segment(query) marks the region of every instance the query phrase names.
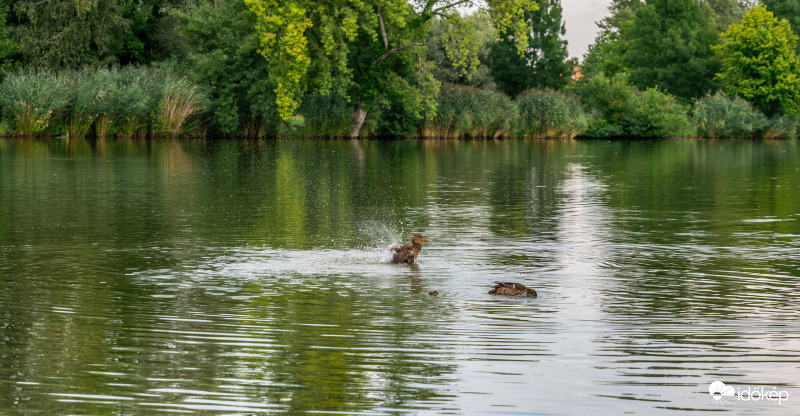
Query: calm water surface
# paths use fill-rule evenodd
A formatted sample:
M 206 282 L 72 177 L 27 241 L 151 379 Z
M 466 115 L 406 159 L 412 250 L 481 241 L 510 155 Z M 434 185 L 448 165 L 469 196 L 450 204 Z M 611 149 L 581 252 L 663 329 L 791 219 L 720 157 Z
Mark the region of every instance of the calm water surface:
M 640 142 L 560 141 L 266 141 L 22 140 L 0 139 L 0 414 L 239 414 L 280 413 L 387 414 L 700 414 L 716 410 L 733 414 L 799 414 L 800 406 L 800 141 L 662 141 Z M 390 245 L 407 240 L 417 231 L 430 239 L 415 266 L 388 264 Z M 499 298 L 486 294 L 494 280 L 518 281 L 538 289 L 538 299 Z M 787 393 L 789 400 L 744 400 L 739 391 L 761 387 Z M 723 381 L 737 392 L 716 402 L 708 393 L 712 381 Z

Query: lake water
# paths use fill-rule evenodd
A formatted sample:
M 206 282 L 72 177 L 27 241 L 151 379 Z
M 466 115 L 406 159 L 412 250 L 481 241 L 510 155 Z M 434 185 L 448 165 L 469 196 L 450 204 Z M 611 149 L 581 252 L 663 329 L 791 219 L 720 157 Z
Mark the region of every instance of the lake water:
M 765 415 L 800 414 L 800 141 L 356 141 L 34 140 L 0 139 L 0 413 L 5 414 L 362 414 L 700 414 L 710 411 Z M 428 239 L 416 266 L 388 264 L 390 245 L 406 241 L 417 231 Z M 522 282 L 540 292 L 537 299 L 496 297 L 486 294 L 495 280 Z M 733 395 L 711 397 L 708 386 L 716 380 L 728 385 Z

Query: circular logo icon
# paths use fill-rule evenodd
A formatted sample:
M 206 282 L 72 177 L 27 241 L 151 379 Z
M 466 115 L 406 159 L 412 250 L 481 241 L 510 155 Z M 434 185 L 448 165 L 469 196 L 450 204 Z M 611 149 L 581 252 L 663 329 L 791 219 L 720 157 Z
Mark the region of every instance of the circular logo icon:
M 725 396 L 735 396 L 735 391 L 733 387 L 727 386 L 721 381 L 713 381 L 709 386 L 709 394 L 717 401 L 721 400 Z

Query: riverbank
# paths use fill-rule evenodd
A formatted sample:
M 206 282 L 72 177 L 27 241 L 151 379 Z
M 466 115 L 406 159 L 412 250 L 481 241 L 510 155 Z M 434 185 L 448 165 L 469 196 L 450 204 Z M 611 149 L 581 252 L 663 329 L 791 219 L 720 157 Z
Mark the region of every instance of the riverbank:
M 745 100 L 719 92 L 687 104 L 657 89 L 637 90 L 620 77 L 610 78 L 599 75 L 561 91 L 546 89 L 525 91 L 513 99 L 498 91 L 451 84 L 441 85 L 434 103 L 400 102 L 384 96 L 377 97 L 371 105 L 363 105 L 367 115 L 358 135 L 363 138 L 576 138 L 790 138 L 799 136 L 800 117 L 780 115 L 767 117 Z M 283 121 L 271 101 L 262 102 L 260 107 L 238 106 L 235 114 L 221 105 L 219 91 L 212 86 L 198 84 L 168 66 L 150 67 L 132 66 L 122 68 L 88 69 L 69 71 L 26 70 L 6 75 L 0 84 L 0 136 L 59 137 L 115 137 L 298 138 L 333 138 L 350 137 L 357 108 L 347 98 L 333 93 L 326 96 L 307 96 L 295 115 Z M 430 117 L 425 120 L 416 106 L 431 106 Z M 222 127 L 234 118 L 238 127 L 233 130 Z

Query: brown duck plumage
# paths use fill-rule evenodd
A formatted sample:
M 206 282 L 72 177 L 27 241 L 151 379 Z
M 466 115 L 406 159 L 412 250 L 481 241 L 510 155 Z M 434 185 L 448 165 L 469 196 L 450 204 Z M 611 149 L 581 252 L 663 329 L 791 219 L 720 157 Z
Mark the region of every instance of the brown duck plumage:
M 393 254 L 392 263 L 398 264 L 401 263 L 406 263 L 411 264 L 416 262 L 419 252 L 422 247 L 422 242 L 429 243 L 422 235 L 417 233 L 413 235 L 410 244 L 400 245 L 392 247 Z
M 512 296 L 531 297 L 537 297 L 536 291 L 523 285 L 519 283 L 503 282 L 495 282 L 496 285 L 488 292 L 490 294 Z

